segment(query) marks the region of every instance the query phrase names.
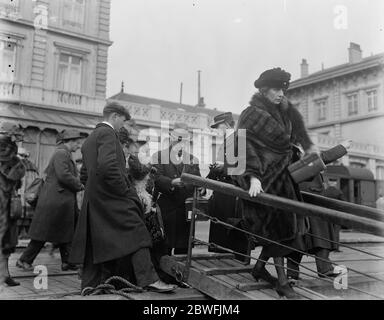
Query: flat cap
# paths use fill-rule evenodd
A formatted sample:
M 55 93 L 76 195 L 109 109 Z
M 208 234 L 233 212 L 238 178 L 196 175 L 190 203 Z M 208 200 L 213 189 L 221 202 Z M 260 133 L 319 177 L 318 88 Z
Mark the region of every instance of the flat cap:
M 103 114 L 109 114 L 116 113 L 120 115 L 125 116 L 126 120 L 130 120 L 131 118 L 131 117 L 128 111 L 125 107 L 120 104 L 116 102 L 109 102 L 105 107 L 103 111 Z
M 57 140 L 59 142 L 64 142 L 69 140 L 73 140 L 80 139 L 84 138 L 84 137 L 79 131 L 71 129 L 65 129 L 58 135 Z
M 289 86 L 291 78 L 291 74 L 287 72 L 280 68 L 272 68 L 274 69 L 267 70 L 260 75 L 259 79 L 256 80 L 254 84 L 256 88 L 260 89 L 261 88 L 265 87 L 283 89 L 285 90 L 289 88 Z
M 211 128 L 217 128 L 217 126 L 223 123 L 227 123 L 231 126 L 235 125 L 234 124 L 234 120 L 233 117 L 232 112 L 228 112 L 226 113 L 220 114 L 215 117 L 214 118 L 214 122 L 211 126 Z

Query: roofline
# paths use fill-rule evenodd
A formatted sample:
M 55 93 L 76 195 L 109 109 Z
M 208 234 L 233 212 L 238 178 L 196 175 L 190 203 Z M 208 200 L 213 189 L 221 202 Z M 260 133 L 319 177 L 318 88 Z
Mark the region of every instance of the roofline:
M 344 64 L 321 71 L 311 74 L 304 78 L 300 78 L 292 82 L 288 91 L 320 82 L 325 81 L 353 73 L 368 69 L 374 68 L 384 64 L 384 52 L 375 56 L 374 58 L 370 57 L 364 59 L 360 62 L 352 64 Z

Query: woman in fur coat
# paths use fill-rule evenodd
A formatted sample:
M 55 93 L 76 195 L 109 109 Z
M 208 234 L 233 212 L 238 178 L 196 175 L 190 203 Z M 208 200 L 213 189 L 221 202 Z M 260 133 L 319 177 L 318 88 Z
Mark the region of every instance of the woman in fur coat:
M 260 192 L 264 192 L 291 199 L 301 201 L 300 191 L 291 178 L 287 168 L 292 163 L 298 160 L 293 145 L 298 143 L 308 152 L 314 149 L 313 145 L 306 131 L 303 120 L 299 112 L 289 103 L 284 94 L 289 85 L 290 74 L 279 68 L 263 72 L 254 85 L 260 90 L 253 97 L 249 107 L 240 114 L 237 130 L 246 130 L 246 151 L 238 150 L 238 157 L 245 157 L 246 169 L 242 175 L 233 175 L 239 186 L 248 191 L 251 197 L 256 197 Z M 259 238 L 255 239 L 264 247 L 252 273 L 256 280 L 263 279 L 276 286 L 276 290 L 280 295 L 289 298 L 297 298 L 297 295 L 290 286 L 284 268 L 284 257 L 288 256 L 294 250 L 281 246 L 280 244 L 301 250 L 305 250 L 303 236 L 308 226 L 307 221 L 293 212 L 283 212 L 279 209 L 247 201 L 242 201 L 244 218 L 249 226 L 252 233 L 279 243 L 272 244 Z M 266 262 L 273 257 L 276 268 L 278 279 L 269 274 L 265 267 Z

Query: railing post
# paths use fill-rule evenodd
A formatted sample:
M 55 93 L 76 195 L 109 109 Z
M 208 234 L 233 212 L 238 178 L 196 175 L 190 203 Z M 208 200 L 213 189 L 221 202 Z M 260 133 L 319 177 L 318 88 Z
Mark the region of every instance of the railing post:
M 192 249 L 194 244 L 195 236 L 195 227 L 197 204 L 198 188 L 194 187 L 193 199 L 192 210 L 189 239 L 188 246 L 187 258 L 185 267 L 183 280 L 184 282 L 188 282 L 191 265 L 192 259 Z

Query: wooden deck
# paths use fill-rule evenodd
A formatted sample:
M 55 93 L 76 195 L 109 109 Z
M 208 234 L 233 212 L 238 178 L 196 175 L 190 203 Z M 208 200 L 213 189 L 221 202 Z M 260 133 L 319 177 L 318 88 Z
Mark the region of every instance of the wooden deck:
M 197 247 L 194 251 L 194 257 L 191 270 L 189 283 L 193 288 L 188 289 L 178 288 L 174 294 L 159 294 L 147 292 L 130 294 L 130 299 L 135 300 L 204 300 L 208 299 L 253 300 L 273 300 L 279 298 L 275 290 L 267 283 L 261 281 L 256 283 L 250 274 L 251 266 L 247 266 L 233 259 L 232 255 L 213 255 L 208 253 L 205 248 Z M 126 298 L 116 296 L 80 297 L 80 281 L 76 272 L 62 272 L 60 268 L 60 260 L 58 251 L 52 258 L 45 249 L 37 258 L 35 265 L 45 265 L 48 270 L 48 287 L 45 291 L 34 288 L 34 280 L 36 276 L 33 272 L 21 271 L 14 266 L 21 253 L 21 249 L 15 254 L 11 256 L 10 267 L 11 273 L 17 281 L 21 282 L 21 286 L 12 288 L 6 287 L 0 294 L 0 300 L 62 299 L 81 300 L 95 299 L 102 300 L 118 300 Z M 341 248 L 341 252 L 333 252 L 330 258 L 336 263 L 376 277 L 383 280 L 383 282 L 349 271 L 348 276 L 348 285 L 375 295 L 384 296 L 384 260 L 345 248 Z M 301 275 L 302 280 L 297 283 L 296 290 L 303 300 L 346 299 L 373 300 L 377 298 L 350 288 L 346 290 L 336 290 L 332 283 L 321 280 L 313 273 L 302 268 L 301 272 L 310 273 L 315 277 Z M 352 246 L 384 257 L 384 242 L 372 243 L 349 244 Z M 175 260 L 168 258 L 163 261 L 164 269 L 171 273 L 176 269 L 184 266 L 185 256 L 178 256 Z M 312 258 L 304 256 L 303 265 L 315 271 L 317 269 Z M 271 273 L 275 275 L 274 266 L 266 266 Z M 260 248 L 252 252 L 253 258 L 258 256 Z

